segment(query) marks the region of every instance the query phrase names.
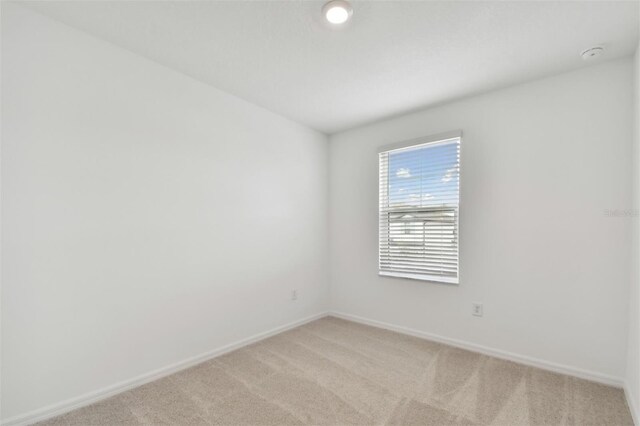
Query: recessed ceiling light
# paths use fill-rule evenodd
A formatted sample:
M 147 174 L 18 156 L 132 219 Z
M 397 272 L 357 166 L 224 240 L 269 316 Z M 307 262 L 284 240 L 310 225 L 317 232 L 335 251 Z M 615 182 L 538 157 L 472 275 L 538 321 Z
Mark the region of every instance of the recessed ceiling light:
M 589 60 L 594 59 L 600 56 L 604 53 L 604 48 L 599 46 L 595 47 L 593 47 L 585 50 L 581 52 L 581 56 L 583 60 Z
M 332 0 L 325 4 L 322 9 L 323 14 L 328 22 L 332 24 L 338 25 L 347 22 L 350 18 L 353 12 L 351 5 L 345 0 Z

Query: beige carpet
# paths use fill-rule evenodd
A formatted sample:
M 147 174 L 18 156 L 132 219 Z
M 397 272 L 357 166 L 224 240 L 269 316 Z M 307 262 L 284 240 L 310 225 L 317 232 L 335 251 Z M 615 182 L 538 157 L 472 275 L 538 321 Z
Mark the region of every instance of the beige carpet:
M 622 390 L 497 359 L 388 331 L 329 317 L 311 323 L 106 400 L 42 423 L 49 425 L 187 424 L 264 425 L 312 424 L 322 425 L 359 424 L 460 425 L 633 425 Z

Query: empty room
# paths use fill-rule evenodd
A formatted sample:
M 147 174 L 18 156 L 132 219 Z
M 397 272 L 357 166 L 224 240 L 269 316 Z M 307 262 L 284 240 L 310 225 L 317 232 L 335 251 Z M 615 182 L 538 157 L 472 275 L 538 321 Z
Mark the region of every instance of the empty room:
M 149 425 L 223 425 L 640 426 L 640 0 L 614 1 L 135 0 L 2 1 L 1 11 L 0 208 L 0 425 L 88 426 Z

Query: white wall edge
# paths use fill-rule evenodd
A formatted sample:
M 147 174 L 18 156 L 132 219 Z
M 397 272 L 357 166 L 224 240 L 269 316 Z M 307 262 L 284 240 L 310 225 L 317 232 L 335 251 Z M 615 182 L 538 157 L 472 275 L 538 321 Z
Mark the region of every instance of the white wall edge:
M 636 403 L 637 398 L 634 398 L 626 382 L 624 385 L 624 392 L 625 396 L 633 421 L 635 426 L 640 426 L 640 413 L 639 408 Z
M 349 314 L 333 311 L 328 315 L 351 321 L 384 329 L 440 343 L 498 358 L 542 369 L 575 377 L 619 388 L 624 388 L 624 382 L 622 378 L 612 376 L 543 360 L 488 347 L 456 339 L 446 337 L 409 328 Z
M 121 382 L 103 388 L 92 392 L 19 415 L 2 421 L 2 426 L 9 426 L 26 425 L 45 420 L 91 404 L 164 377 L 206 361 L 275 335 L 327 316 L 328 312 L 322 312 L 317 314 L 279 326 L 196 356 L 180 361 Z

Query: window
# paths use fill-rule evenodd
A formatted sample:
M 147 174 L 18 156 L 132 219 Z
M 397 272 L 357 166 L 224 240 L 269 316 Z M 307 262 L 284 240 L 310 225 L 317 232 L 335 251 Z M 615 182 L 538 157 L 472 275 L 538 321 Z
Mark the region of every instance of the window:
M 459 236 L 458 229 L 460 150 L 461 132 L 427 138 L 383 148 L 379 155 L 379 274 L 449 283 L 458 283 L 458 260 Z

